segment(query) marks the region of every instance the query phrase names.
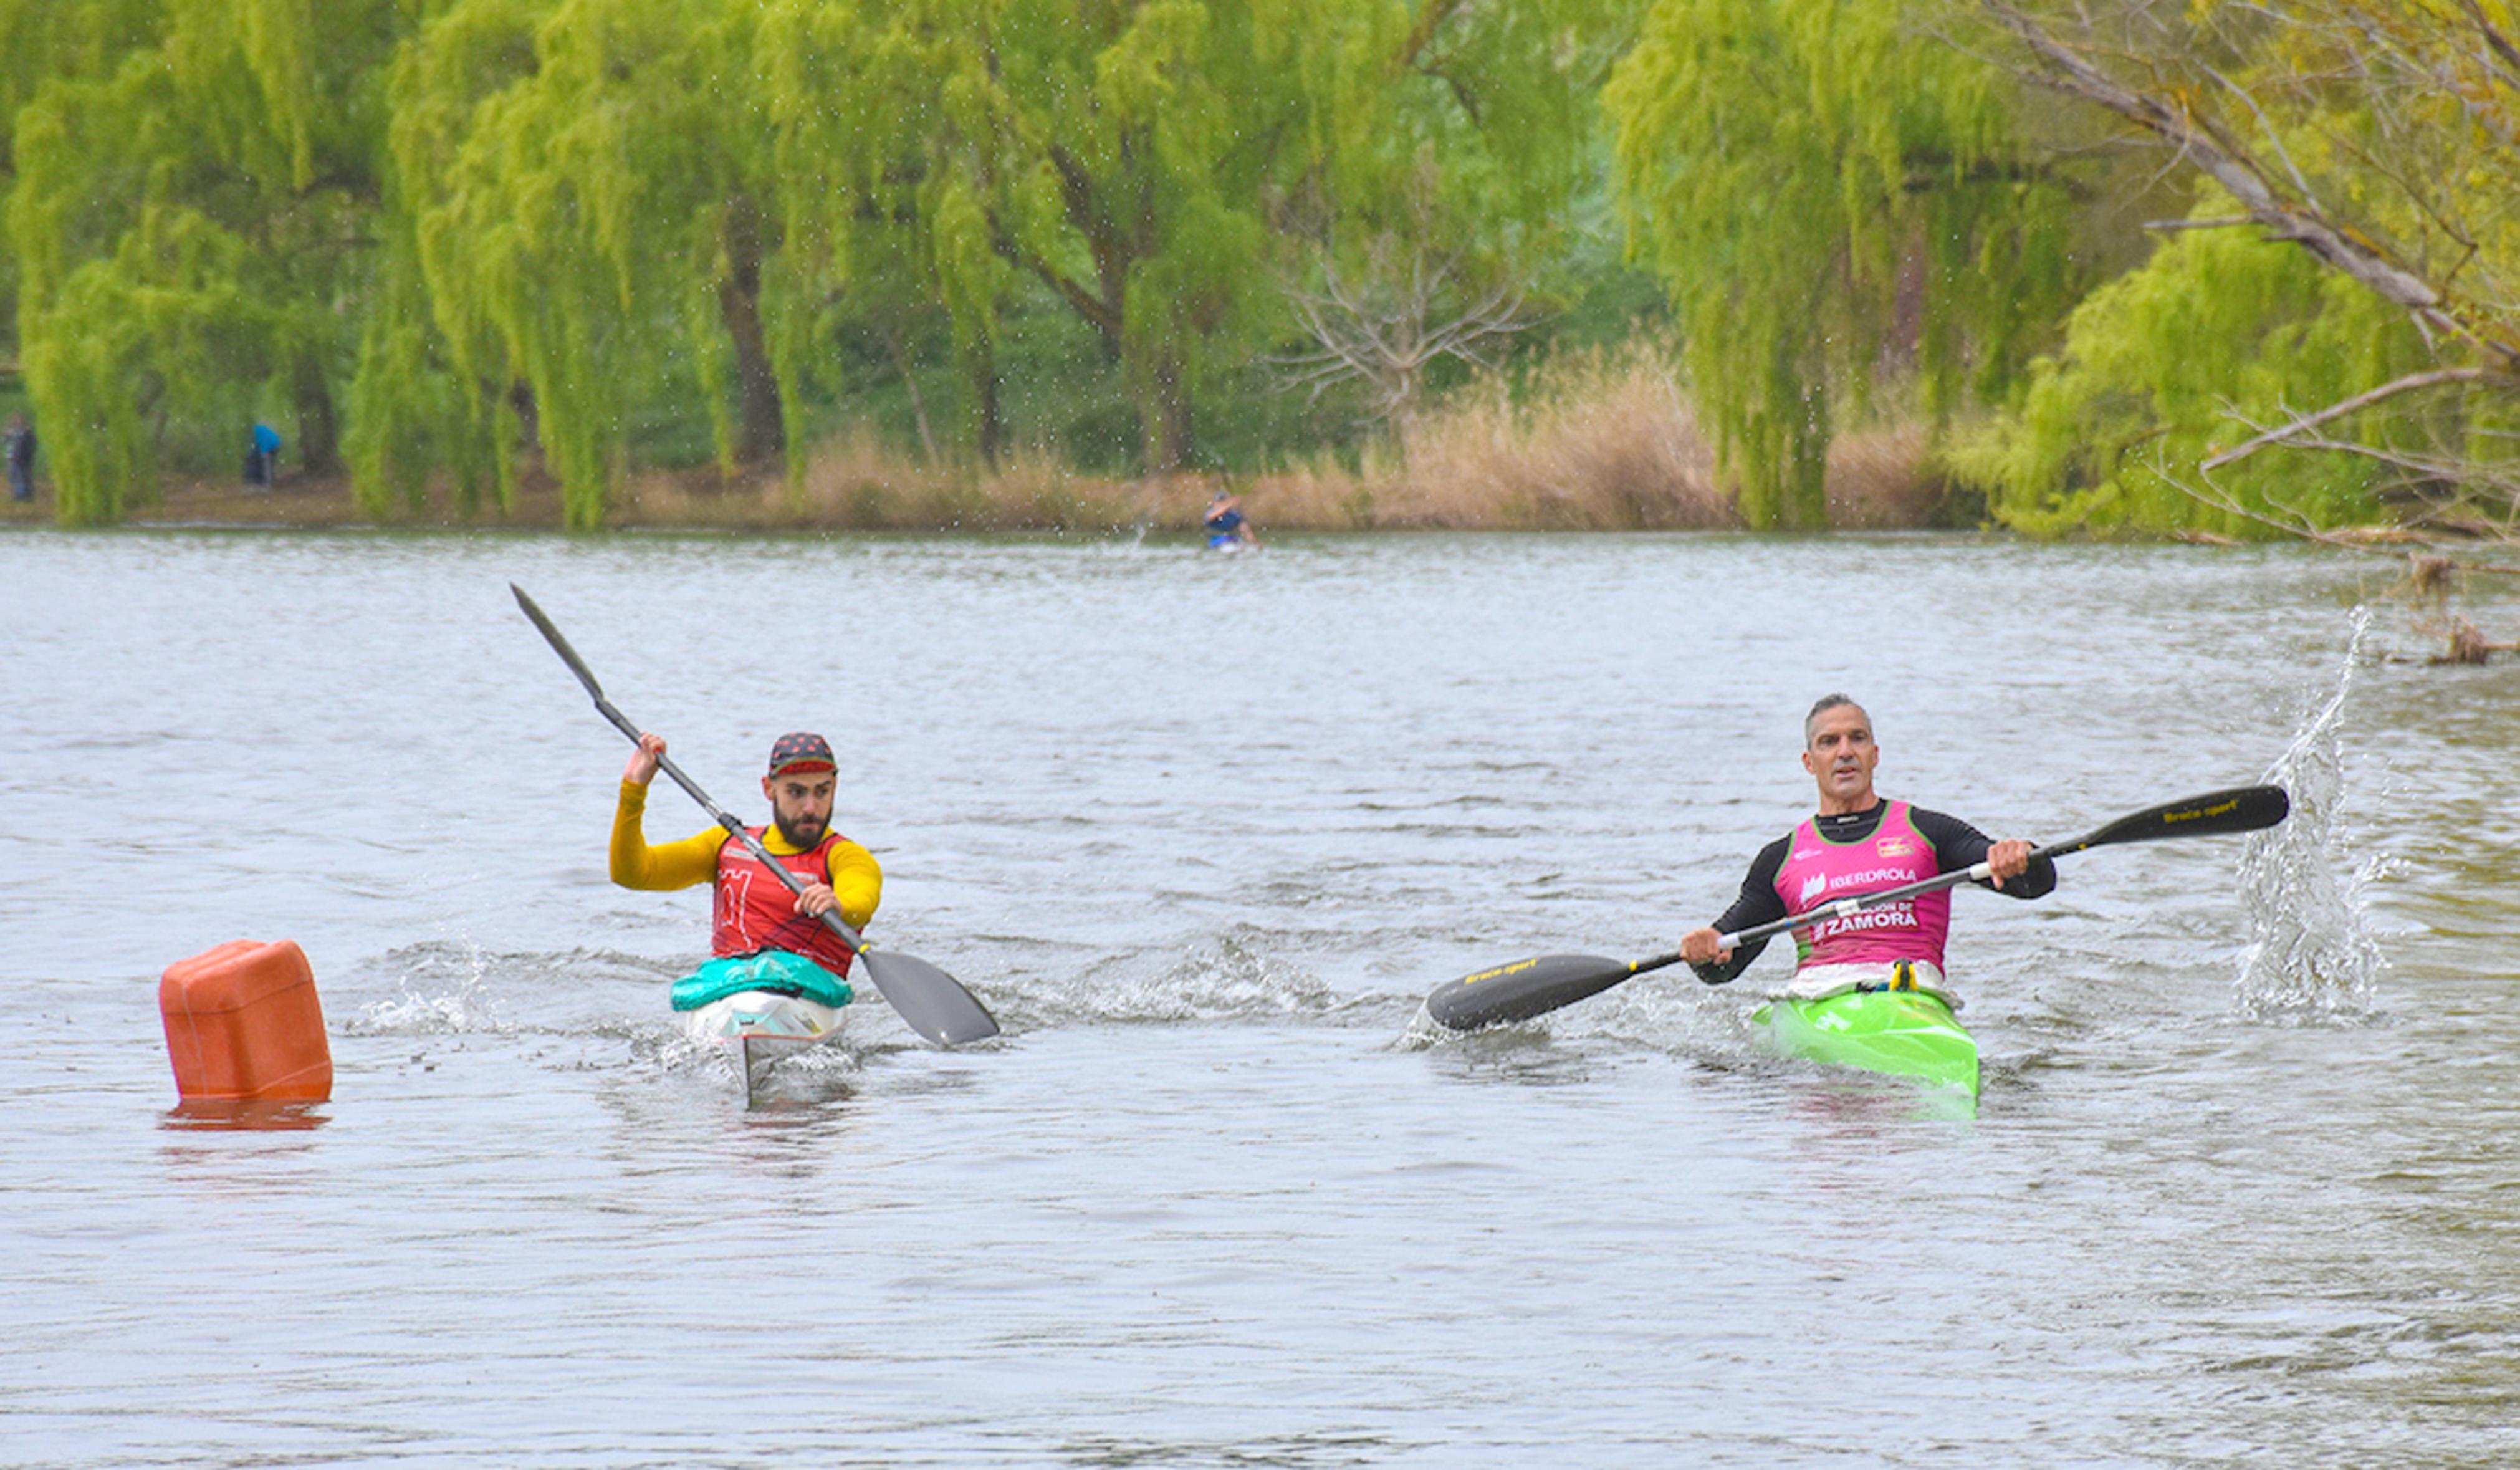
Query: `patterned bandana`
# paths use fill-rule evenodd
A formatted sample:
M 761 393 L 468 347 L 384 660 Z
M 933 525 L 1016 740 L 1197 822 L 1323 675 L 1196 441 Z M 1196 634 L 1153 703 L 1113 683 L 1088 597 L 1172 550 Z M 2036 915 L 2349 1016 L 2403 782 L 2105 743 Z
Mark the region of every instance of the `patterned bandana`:
M 835 770 L 835 761 L 830 745 L 822 736 L 808 732 L 792 732 L 781 737 L 775 744 L 770 758 L 768 774 L 774 778 L 788 772 L 819 772 Z

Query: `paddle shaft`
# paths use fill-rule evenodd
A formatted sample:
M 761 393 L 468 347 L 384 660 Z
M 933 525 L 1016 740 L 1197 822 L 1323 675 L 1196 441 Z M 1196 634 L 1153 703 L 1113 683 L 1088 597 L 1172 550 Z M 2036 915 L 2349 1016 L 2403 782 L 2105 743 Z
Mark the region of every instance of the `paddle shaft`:
M 808 886 L 798 874 L 779 861 L 741 820 L 720 807 L 667 757 L 659 753 L 655 758 L 659 768 L 686 792 L 716 821 L 792 893 L 802 896 Z M 867 946 L 860 934 L 839 918 L 836 905 L 816 916 L 853 950 L 862 952 Z M 636 744 L 643 733 L 599 693 L 595 702 L 599 710 Z
M 2289 811 L 2289 797 L 2279 788 L 2261 786 L 2226 790 L 2148 808 L 2115 820 L 2071 841 L 2034 848 L 2030 860 L 2050 859 L 2103 846 L 2187 835 L 2215 835 L 2261 829 L 2281 820 Z M 1843 917 L 1868 908 L 1993 877 L 1991 863 L 1985 862 L 1874 894 L 1851 897 L 1719 939 L 1720 947 L 1729 949 L 1797 928 L 1819 919 Z
M 1962 883 L 1992 878 L 1992 864 L 1982 861 L 1974 865 L 1879 892 L 1835 900 L 1800 914 L 1759 925 L 1719 939 L 1719 947 L 1729 949 L 1759 941 L 1824 919 L 1845 917 L 1866 909 L 1957 887 Z M 2038 848 L 2029 854 L 2033 861 L 2082 850 L 2082 843 Z
M 644 732 L 611 704 L 589 667 L 558 628 L 523 590 L 512 583 L 511 589 L 522 609 L 589 693 L 597 710 L 636 746 Z M 716 804 L 699 786 L 663 754 L 655 756 L 658 767 L 794 894 L 801 896 L 807 888 L 802 879 L 776 858 L 740 820 Z M 815 916 L 856 952 L 864 952 L 867 946 L 861 936 L 837 915 L 836 906 Z
M 1000 1026 L 977 999 L 947 972 L 923 960 L 888 949 L 877 952 L 839 915 L 836 905 L 813 916 L 864 961 L 866 975 L 907 1025 L 930 1041 L 950 1046 L 1000 1035 Z M 642 731 L 609 703 L 591 670 L 561 632 L 522 589 L 510 583 L 519 607 L 587 690 L 600 713 L 636 744 Z M 791 892 L 801 897 L 808 889 L 803 879 L 775 858 L 754 834 L 717 804 L 675 763 L 658 753 L 657 765 Z
M 1486 970 L 1438 988 L 1427 999 L 1428 1015 L 1456 1032 L 1535 1017 L 1587 998 L 1633 977 L 1684 962 L 1687 953 L 1678 951 L 1632 962 L 1586 955 L 1543 956 Z M 2285 818 L 2290 798 L 2278 787 L 2260 786 L 2230 789 L 2138 810 L 2072 841 L 2036 848 L 2030 858 L 2051 858 L 2102 846 L 2177 837 L 2227 834 L 2264 829 Z M 1877 893 L 1849 896 L 1799 914 L 1717 938 L 1719 949 L 1727 951 L 1798 928 L 1992 876 L 1991 864 L 1983 862 Z
M 1991 877 L 1991 865 L 1982 863 L 1893 889 L 1839 900 L 1815 909 L 1719 938 L 1719 948 L 1726 951 L 1826 918 L 1842 917 L 1868 908 Z M 1626 964 L 1621 979 L 1657 971 L 1685 961 L 1684 951 L 1674 951 Z M 2031 858 L 2050 857 L 2082 849 L 2086 844 L 2078 842 L 2034 850 Z

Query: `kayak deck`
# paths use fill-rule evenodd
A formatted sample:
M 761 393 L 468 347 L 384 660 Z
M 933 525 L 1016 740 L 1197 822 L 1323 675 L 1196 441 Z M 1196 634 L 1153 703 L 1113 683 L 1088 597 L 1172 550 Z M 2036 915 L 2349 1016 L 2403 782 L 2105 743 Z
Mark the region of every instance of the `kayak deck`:
M 1981 1091 L 1978 1044 L 1943 1000 L 1927 992 L 1911 990 L 1849 991 L 1818 1000 L 1782 998 L 1762 1006 L 1753 1016 L 1769 1048 L 1778 1055 L 1915 1080 L 1934 1086 L 1961 1088 L 1974 1098 Z

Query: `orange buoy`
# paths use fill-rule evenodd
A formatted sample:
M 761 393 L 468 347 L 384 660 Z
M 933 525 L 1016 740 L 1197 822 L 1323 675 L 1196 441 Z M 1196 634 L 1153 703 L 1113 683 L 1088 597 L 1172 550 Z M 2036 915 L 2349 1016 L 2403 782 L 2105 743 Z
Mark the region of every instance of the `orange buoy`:
M 180 1096 L 186 1099 L 324 1101 L 330 1097 L 333 1065 L 309 963 L 295 942 L 235 941 L 174 964 L 163 972 L 158 997 Z

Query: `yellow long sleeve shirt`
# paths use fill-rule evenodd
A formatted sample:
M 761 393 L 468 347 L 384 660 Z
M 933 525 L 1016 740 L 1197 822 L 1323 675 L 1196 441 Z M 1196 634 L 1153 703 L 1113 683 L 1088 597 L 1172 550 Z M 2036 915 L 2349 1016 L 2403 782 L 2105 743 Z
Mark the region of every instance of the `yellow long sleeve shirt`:
M 621 784 L 609 847 L 609 873 L 615 885 L 642 891 L 675 891 L 714 880 L 718 853 L 728 835 L 716 825 L 682 841 L 651 847 L 644 838 L 643 821 L 648 787 L 625 781 Z M 827 856 L 828 882 L 832 889 L 843 920 L 853 928 L 863 929 L 880 904 L 881 869 L 871 853 L 859 844 L 843 839 L 832 845 Z M 799 851 L 772 823 L 762 835 L 763 846 L 774 855 L 791 855 Z

